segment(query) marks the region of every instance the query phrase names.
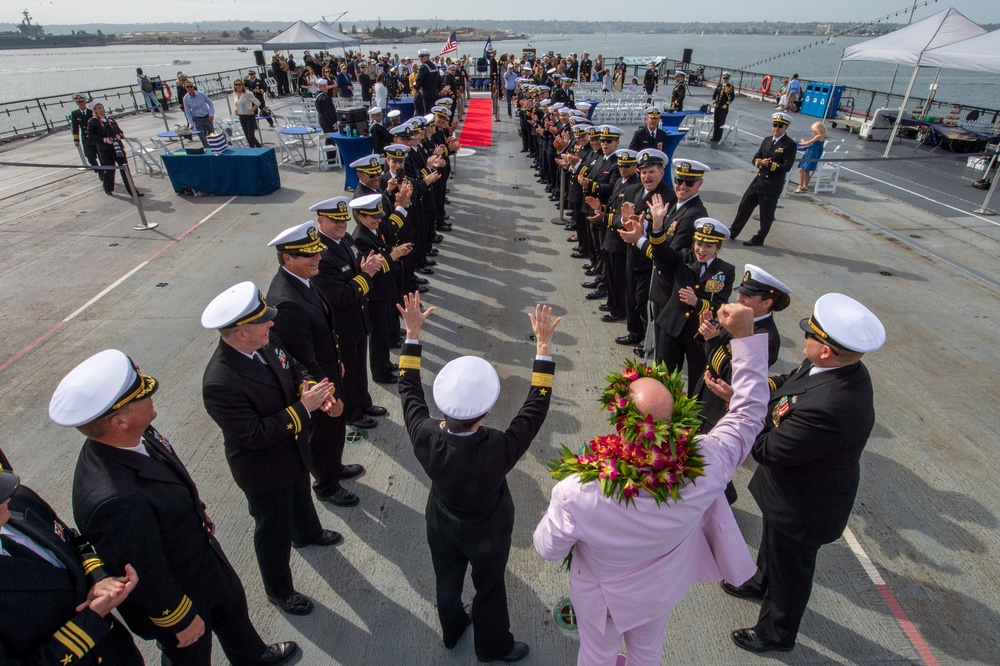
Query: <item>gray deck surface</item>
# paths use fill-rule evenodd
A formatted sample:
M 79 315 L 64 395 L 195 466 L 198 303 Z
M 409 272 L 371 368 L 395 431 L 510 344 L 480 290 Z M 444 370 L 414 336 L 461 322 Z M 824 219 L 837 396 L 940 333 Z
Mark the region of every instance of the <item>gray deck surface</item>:
M 216 293 L 246 278 L 265 289 L 277 266 L 266 242 L 286 226 L 309 219 L 308 205 L 342 192 L 343 174 L 281 166 L 282 189 L 268 198 L 175 196 L 166 178 L 137 175 L 148 217 L 161 225 L 153 232 L 132 231 L 137 216 L 129 199 L 104 195 L 95 176 L 71 168 L 78 160 L 66 133 L 8 146 L 0 160 L 67 164 L 62 172 L 0 167 L 0 294 L 4 306 L 0 334 L 0 443 L 23 478 L 69 520 L 72 475 L 82 436 L 48 421 L 47 402 L 59 378 L 85 357 L 107 347 L 120 348 L 160 381 L 155 424 L 173 443 L 199 485 L 230 559 L 244 581 L 254 621 L 265 641 L 295 639 L 304 647 L 299 664 L 474 664 L 470 635 L 451 652 L 442 647 L 434 606 L 434 584 L 422 522 L 428 482 L 410 452 L 396 392 L 373 384 L 373 398 L 391 411 L 365 442 L 348 445 L 344 460 L 365 464 L 368 473 L 350 485 L 362 498 L 355 509 L 333 509 L 316 502 L 324 525 L 347 535 L 340 548 L 306 549 L 291 555 L 297 588 L 317 601 L 314 614 L 291 619 L 265 601 L 251 546 L 252 521 L 224 460 L 220 433 L 203 410 L 200 394 L 201 375 L 218 337 L 198 324 L 202 308 Z M 850 528 L 940 664 L 996 664 L 1000 607 L 994 572 L 999 559 L 998 440 L 998 228 L 992 223 L 847 175 L 836 195 L 785 198 L 765 248 L 723 247 L 726 261 L 758 263 L 794 288 L 792 307 L 775 317 L 784 342 L 775 371 L 787 371 L 801 360 L 802 337 L 796 325 L 822 293 L 840 291 L 859 298 L 881 317 L 889 333 L 886 347 L 864 359 L 874 379 L 878 420 L 863 460 L 862 484 Z M 625 326 L 600 323 L 595 302 L 583 300 L 581 261 L 570 259 L 567 235 L 533 176 L 507 116 L 494 126 L 494 145 L 459 160 L 450 195 L 454 231 L 446 235 L 426 303 L 439 307 L 425 329 L 425 384 L 446 361 L 462 353 L 482 354 L 499 369 L 504 391 L 488 421 L 502 428 L 526 394 L 533 350 L 527 313 L 535 302 L 551 303 L 564 318 L 553 347 L 557 368 L 552 410 L 536 442 L 509 477 L 518 512 L 507 579 L 513 633 L 533 648 L 526 664 L 575 664 L 576 643 L 551 623 L 550 606 L 567 591 L 567 575 L 535 554 L 530 539 L 553 484 L 544 467 L 562 442 L 574 446 L 608 429 L 596 402 L 603 376 L 618 366 L 628 350 L 612 343 Z M 753 656 L 732 646 L 729 630 L 754 624 L 756 604 L 726 596 L 716 585 L 697 585 L 672 614 L 662 664 L 900 664 L 923 663 L 854 554 L 842 539 L 821 550 L 813 594 L 795 651 L 772 658 Z M 710 214 L 728 224 L 752 173 L 747 163 L 768 126 L 769 106 L 740 99 L 745 131 L 736 147 L 681 146 L 676 153 L 711 165 L 702 193 Z M 760 513 L 746 489 L 753 461 L 738 470 L 736 515 L 753 552 L 760 535 Z M 912 164 L 903 176 L 914 190 L 932 198 L 939 172 Z M 957 208 L 978 206 L 980 191 L 967 190 L 962 207 L 954 204 L 960 183 L 980 176 L 950 167 L 948 200 Z M 123 119 L 124 132 L 144 139 L 163 127 L 149 117 Z M 791 135 L 802 137 L 813 118 L 796 116 Z M 144 654 L 155 664 L 156 646 L 143 643 Z M 899 174 L 900 163 L 876 165 Z

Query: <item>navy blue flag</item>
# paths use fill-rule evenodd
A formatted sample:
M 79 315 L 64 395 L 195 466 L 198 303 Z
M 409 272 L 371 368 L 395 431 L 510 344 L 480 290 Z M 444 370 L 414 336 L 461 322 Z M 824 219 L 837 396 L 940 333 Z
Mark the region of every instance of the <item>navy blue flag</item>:
M 483 58 L 488 58 L 490 54 L 494 49 L 492 44 L 491 37 L 488 37 L 487 41 L 484 48 Z

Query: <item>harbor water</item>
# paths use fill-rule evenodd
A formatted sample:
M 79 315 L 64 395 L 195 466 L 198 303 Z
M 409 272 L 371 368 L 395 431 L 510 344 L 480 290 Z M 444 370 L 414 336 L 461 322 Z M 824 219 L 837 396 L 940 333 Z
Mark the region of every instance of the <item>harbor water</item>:
M 771 73 L 776 79 L 798 73 L 803 80 L 833 82 L 843 49 L 865 39 L 840 37 L 830 45 L 819 36 L 803 35 L 637 34 L 629 37 L 618 34 L 538 34 L 527 40 L 493 40 L 498 53 L 517 53 L 529 45 L 541 55 L 550 51 L 563 54 L 589 52 L 592 59 L 601 53 L 609 63 L 619 56 L 661 56 L 679 60 L 685 48 L 693 49 L 693 63 Z M 147 74 L 172 81 L 180 69 L 189 75 L 255 66 L 253 52 L 239 52 L 236 45 L 175 46 L 118 45 L 105 47 L 0 51 L 0 76 L 5 83 L 0 89 L 0 102 L 4 102 L 135 84 L 135 67 L 142 67 Z M 995 109 L 1000 99 L 1000 75 L 948 70 L 941 72 L 937 100 Z M 848 62 L 841 72 L 841 83 L 859 88 L 888 91 L 894 68 L 891 64 L 868 62 Z M 418 48 L 440 51 L 440 43 L 368 44 L 362 50 L 378 50 L 413 58 Z M 936 73 L 933 69 L 922 70 L 914 87 L 914 96 L 925 97 Z M 892 92 L 903 94 L 912 72 L 912 67 L 900 67 Z M 459 53 L 481 56 L 484 43 L 459 43 Z M 176 66 L 173 61 L 190 61 Z M 301 50 L 293 50 L 294 55 L 301 56 Z

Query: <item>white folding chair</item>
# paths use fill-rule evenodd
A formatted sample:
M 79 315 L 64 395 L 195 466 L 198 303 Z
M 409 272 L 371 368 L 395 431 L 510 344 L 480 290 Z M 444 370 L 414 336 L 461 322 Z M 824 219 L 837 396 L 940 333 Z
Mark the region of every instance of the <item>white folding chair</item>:
M 155 153 L 144 146 L 140 140 L 132 137 L 124 137 L 123 142 L 129 149 L 134 167 L 137 172 L 149 174 L 155 169 L 162 172 L 164 170 L 157 165 L 153 157 Z
M 279 89 L 276 81 L 274 77 L 266 77 L 264 80 L 270 94 L 274 98 L 278 97 Z
M 836 162 L 820 162 L 816 170 L 813 174 L 813 193 L 828 192 L 835 195 L 839 179 L 840 167 L 840 163 Z M 843 140 L 841 140 L 838 145 L 834 147 L 832 151 L 827 149 L 823 153 L 821 159 L 845 159 L 848 152 L 847 150 L 840 152 L 840 148 L 843 147 Z
M 724 143 L 728 140 L 731 145 L 735 146 L 738 138 L 738 125 L 741 119 L 744 114 L 742 112 L 737 114 L 736 118 L 732 123 L 723 125 L 723 135 L 720 140 L 720 143 Z
M 326 144 L 327 134 L 323 133 L 315 135 L 312 139 L 311 148 L 316 151 L 316 161 L 319 170 L 323 171 L 334 168 L 342 167 L 342 161 L 337 147 L 333 144 Z
M 299 140 L 291 138 L 287 135 L 282 134 L 279 127 L 272 128 L 272 130 L 275 134 L 282 162 L 304 162 L 306 157 L 303 153 L 302 147 Z

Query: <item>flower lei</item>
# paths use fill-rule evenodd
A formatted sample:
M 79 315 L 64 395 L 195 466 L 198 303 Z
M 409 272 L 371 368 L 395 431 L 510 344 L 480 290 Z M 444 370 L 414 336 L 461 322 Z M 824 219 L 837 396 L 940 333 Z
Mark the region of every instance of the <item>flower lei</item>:
M 597 437 L 586 444 L 576 454 L 563 444 L 560 458 L 550 461 L 549 470 L 554 479 L 561 480 L 575 474 L 582 483 L 599 480 L 604 497 L 613 497 L 629 506 L 641 490 L 649 493 L 659 505 L 670 500 L 681 501 L 681 489 L 689 482 L 694 484 L 696 477 L 704 475 L 704 462 L 695 439 L 700 422 L 700 402 L 686 395 L 680 371 L 669 373 L 663 363 L 654 366 L 641 364 L 629 359 L 621 372 L 607 377 L 608 384 L 600 399 L 608 413 L 609 422 L 615 427 L 615 433 Z M 670 390 L 675 400 L 672 417 L 669 422 L 641 414 L 626 391 L 632 382 L 643 377 L 654 377 Z

